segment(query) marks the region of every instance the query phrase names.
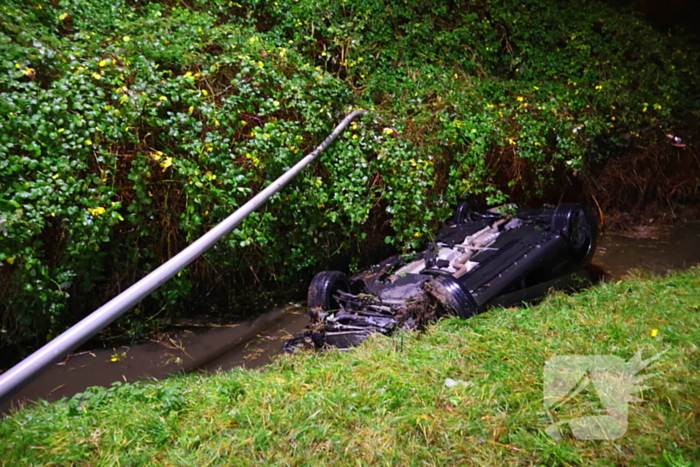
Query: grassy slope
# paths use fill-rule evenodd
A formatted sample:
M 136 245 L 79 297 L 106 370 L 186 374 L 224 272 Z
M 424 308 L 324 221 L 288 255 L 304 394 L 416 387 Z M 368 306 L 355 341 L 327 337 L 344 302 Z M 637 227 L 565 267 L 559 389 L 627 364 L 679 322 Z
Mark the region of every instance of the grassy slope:
M 116 386 L 109 390 L 96 389 L 70 401 L 33 407 L 0 422 L 0 456 L 7 465 L 35 464 L 124 465 L 150 464 L 157 465 L 494 465 L 544 464 L 549 465 L 691 465 L 691 460 L 700 458 L 699 438 L 700 388 L 697 375 L 700 365 L 698 355 L 700 299 L 700 268 L 667 278 L 636 278 L 614 284 L 602 284 L 577 296 L 554 295 L 532 308 L 494 310 L 469 320 L 448 319 L 440 322 L 423 334 L 402 334 L 392 339 L 378 338 L 350 352 L 298 354 L 282 357 L 264 371 L 236 371 L 211 377 L 188 375 L 156 383 Z M 639 350 L 645 359 L 665 349 L 666 353 L 645 372 L 657 374 L 645 383 L 651 388 L 637 394 L 646 400 L 630 407 L 628 432 L 616 441 L 551 440 L 546 434 L 542 400 L 544 362 L 553 355 L 613 354 L 628 360 Z M 592 407 L 586 398 L 559 414 L 561 420 Z M 447 388 L 446 378 L 466 382 Z

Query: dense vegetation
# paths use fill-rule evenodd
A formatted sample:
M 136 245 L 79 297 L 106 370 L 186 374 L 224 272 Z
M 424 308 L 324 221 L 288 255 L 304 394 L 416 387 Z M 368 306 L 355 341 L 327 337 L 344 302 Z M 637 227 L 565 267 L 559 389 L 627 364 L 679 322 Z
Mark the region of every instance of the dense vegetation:
M 223 218 L 320 142 L 345 112 L 360 107 L 373 111 L 344 134 L 320 161 L 203 258 L 160 290 L 150 303 L 136 309 L 144 316 L 197 304 L 214 291 L 232 296 L 246 280 L 288 280 L 339 253 L 356 255 L 386 242 L 400 247 L 421 240 L 449 210 L 450 203 L 468 194 L 492 203 L 512 197 L 522 201 L 542 200 L 648 130 L 661 128 L 698 113 L 698 56 L 674 37 L 660 35 L 638 17 L 589 0 L 567 5 L 551 0 L 487 0 L 382 2 L 375 0 L 320 1 L 196 0 L 189 1 L 75 0 L 36 2 L 5 0 L 0 8 L 0 281 L 2 327 L 0 346 L 46 340 L 145 274 Z
M 34 465 L 279 465 L 283 466 L 350 465 L 535 465 L 558 466 L 640 465 L 664 467 L 691 467 L 700 457 L 698 441 L 700 398 L 698 346 L 700 269 L 662 279 L 632 279 L 614 284 L 602 284 L 574 296 L 558 294 L 531 308 L 493 310 L 468 320 L 444 319 L 423 334 L 401 334 L 391 338 L 377 337 L 348 352 L 304 353 L 283 356 L 264 371 L 237 370 L 214 376 L 187 375 L 155 383 L 115 384 L 109 389 L 94 387 L 69 400 L 30 407 L 0 422 L 0 458 L 9 466 Z M 640 384 L 647 389 L 629 392 L 645 401 L 630 402 L 627 431 L 616 440 L 576 440 L 569 434 L 557 442 L 544 432 L 550 422 L 543 403 L 545 362 L 555 355 L 615 355 L 629 362 L 638 352 L 643 359 L 659 357 L 637 376 L 652 376 Z M 590 386 L 558 410 L 554 419 L 561 420 L 603 413 L 595 389 Z

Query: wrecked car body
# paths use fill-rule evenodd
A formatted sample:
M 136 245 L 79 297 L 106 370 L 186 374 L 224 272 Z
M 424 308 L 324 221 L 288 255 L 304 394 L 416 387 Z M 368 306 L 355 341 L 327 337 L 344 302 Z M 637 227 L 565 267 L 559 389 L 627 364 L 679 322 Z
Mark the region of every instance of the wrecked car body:
M 346 348 L 358 344 L 374 332 L 389 335 L 397 329 L 418 329 L 428 322 L 445 315 L 452 315 L 467 319 L 492 305 L 506 306 L 539 297 L 550 288 L 569 281 L 579 271 L 589 263 L 595 249 L 597 226 L 594 220 L 580 205 L 572 203 L 561 204 L 553 208 L 479 210 L 468 202 L 462 202 L 457 208 L 452 218 L 424 250 L 407 255 L 394 256 L 350 278 L 340 271 L 324 271 L 316 275 L 308 290 L 308 303 L 310 319 L 309 331 L 284 343 L 287 351 L 303 347 L 322 348 L 328 346 Z

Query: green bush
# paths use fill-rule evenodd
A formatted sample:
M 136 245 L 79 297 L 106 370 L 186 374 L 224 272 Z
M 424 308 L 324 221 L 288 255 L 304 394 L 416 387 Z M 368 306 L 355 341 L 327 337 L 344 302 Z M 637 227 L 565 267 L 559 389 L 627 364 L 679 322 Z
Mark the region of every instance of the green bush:
M 174 2 L 63 0 L 49 4 L 9 0 L 0 9 L 0 289 L 3 296 L 1 345 L 44 341 L 131 284 L 212 227 L 321 142 L 344 114 L 360 106 L 373 111 L 351 126 L 320 160 L 194 265 L 167 284 L 145 308 L 148 313 L 193 306 L 214 288 L 235 298 L 237 287 L 252 279 L 290 281 L 319 267 L 337 253 L 355 256 L 387 242 L 399 247 L 418 244 L 460 198 L 471 194 L 491 203 L 516 195 L 522 201 L 541 200 L 570 177 L 584 175 L 587 167 L 633 141 L 642 132 L 695 115 L 700 105 L 691 89 L 698 76 L 698 57 L 675 38 L 662 37 L 637 17 L 588 0 L 566 8 L 556 1 L 432 1 L 380 2 L 375 0 L 244 2 L 217 1 Z

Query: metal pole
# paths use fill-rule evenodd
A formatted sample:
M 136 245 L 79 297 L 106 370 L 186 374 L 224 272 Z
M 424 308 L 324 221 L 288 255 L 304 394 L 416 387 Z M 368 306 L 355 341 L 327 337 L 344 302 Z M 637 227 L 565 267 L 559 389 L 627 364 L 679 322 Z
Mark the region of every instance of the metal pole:
M 0 376 L 0 403 L 4 402 L 50 366 L 81 345 L 184 268 L 237 226 L 250 214 L 267 201 L 270 197 L 281 189 L 328 147 L 354 118 L 366 110 L 355 110 L 349 114 L 317 148 L 231 215 L 182 251 L 126 290 L 51 341 Z

